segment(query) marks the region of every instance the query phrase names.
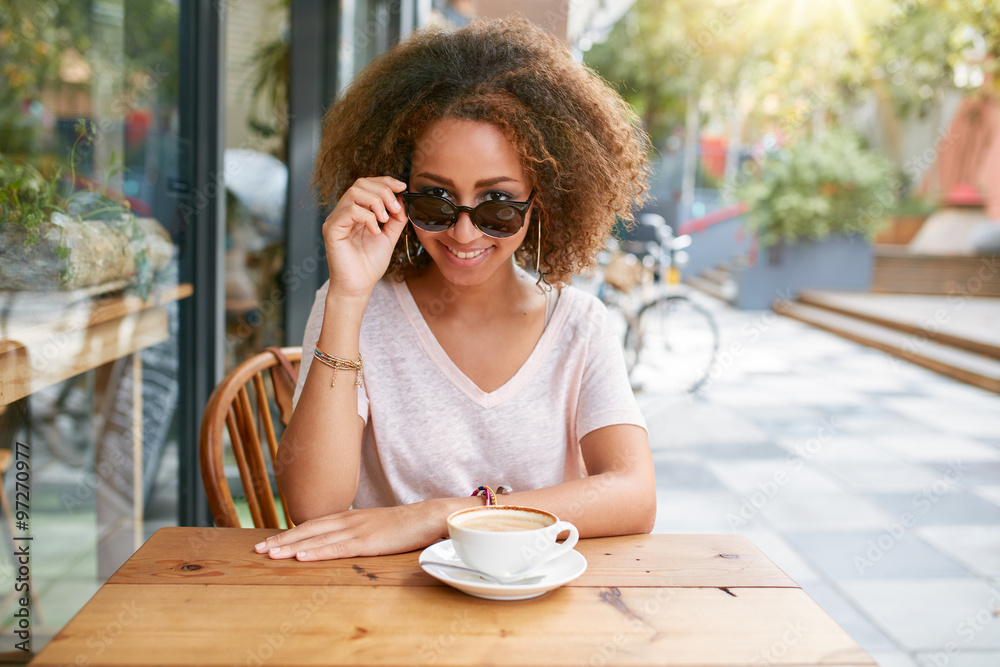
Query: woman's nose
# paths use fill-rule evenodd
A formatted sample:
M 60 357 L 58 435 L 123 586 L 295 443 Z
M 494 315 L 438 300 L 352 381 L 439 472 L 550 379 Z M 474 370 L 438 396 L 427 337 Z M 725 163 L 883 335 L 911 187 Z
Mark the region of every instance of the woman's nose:
M 451 235 L 458 243 L 467 243 L 476 240 L 483 233 L 473 224 L 470 213 L 464 211 L 460 213 L 456 222 L 450 229 Z

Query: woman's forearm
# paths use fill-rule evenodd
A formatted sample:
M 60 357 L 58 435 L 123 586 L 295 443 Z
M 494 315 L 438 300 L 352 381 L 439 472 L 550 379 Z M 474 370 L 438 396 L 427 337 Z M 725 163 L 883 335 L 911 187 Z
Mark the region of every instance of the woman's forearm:
M 499 503 L 536 507 L 549 511 L 578 527 L 581 537 L 594 537 L 643 533 L 652 531 L 656 510 L 655 484 L 651 490 L 633 475 L 617 472 L 606 472 L 536 490 L 502 496 L 498 499 Z
M 347 509 L 353 501 L 358 486 L 363 422 L 357 411 L 356 373 L 349 370 L 335 370 L 313 358 L 296 407 L 281 440 L 276 475 L 295 523 Z M 360 329 L 365 303 L 328 297 L 322 327 L 317 346 L 328 354 L 351 360 L 358 359 Z M 312 349 L 303 349 L 303 355 L 314 354 Z

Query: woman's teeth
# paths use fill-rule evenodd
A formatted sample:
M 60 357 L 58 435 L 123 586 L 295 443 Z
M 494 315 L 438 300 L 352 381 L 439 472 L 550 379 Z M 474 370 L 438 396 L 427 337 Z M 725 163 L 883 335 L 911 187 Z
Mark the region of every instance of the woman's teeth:
M 484 249 L 468 252 L 457 251 L 453 249 L 449 248 L 448 249 L 451 253 L 460 259 L 469 259 L 474 258 L 486 251 Z

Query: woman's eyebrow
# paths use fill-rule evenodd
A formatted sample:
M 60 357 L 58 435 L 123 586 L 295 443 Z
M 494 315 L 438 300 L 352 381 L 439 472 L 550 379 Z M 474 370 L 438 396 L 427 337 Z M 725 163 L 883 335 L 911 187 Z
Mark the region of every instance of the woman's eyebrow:
M 481 188 L 488 187 L 502 183 L 519 183 L 517 179 L 507 176 L 499 176 L 480 180 L 475 183 L 475 188 Z M 454 189 L 455 185 L 451 179 L 429 172 L 422 172 L 416 176 L 434 181 Z

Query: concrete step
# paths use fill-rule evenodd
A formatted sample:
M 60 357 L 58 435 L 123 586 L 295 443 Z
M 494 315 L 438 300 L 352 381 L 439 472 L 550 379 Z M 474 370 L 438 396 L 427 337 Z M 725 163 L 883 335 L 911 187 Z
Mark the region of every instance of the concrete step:
M 1000 393 L 1000 360 L 960 349 L 938 341 L 936 336 L 925 332 L 920 335 L 907 332 L 823 308 L 799 302 L 776 302 L 776 312 L 831 332 L 864 345 L 878 349 L 931 370 L 992 392 Z
M 994 335 L 990 337 L 984 334 L 991 328 L 991 321 L 986 314 L 989 309 L 1000 306 L 996 299 L 980 298 L 970 300 L 954 297 L 942 305 L 940 298 L 930 298 L 919 295 L 895 295 L 863 294 L 810 290 L 803 290 L 798 297 L 798 301 L 806 305 L 818 307 L 920 337 L 933 337 L 935 341 L 977 354 L 1000 359 L 1000 337 Z M 969 330 L 950 326 L 964 316 L 979 317 L 984 335 L 978 337 L 970 336 Z M 978 308 L 981 312 L 974 315 L 970 312 Z
M 721 268 L 714 268 L 703 270 L 699 276 L 704 279 L 719 285 L 724 285 L 728 281 L 732 279 L 731 275 L 729 271 Z
M 715 298 L 726 303 L 730 303 L 732 295 L 727 295 L 724 285 L 713 281 L 706 278 L 701 275 L 686 278 L 685 282 L 690 286 L 698 290 L 707 295 Z

